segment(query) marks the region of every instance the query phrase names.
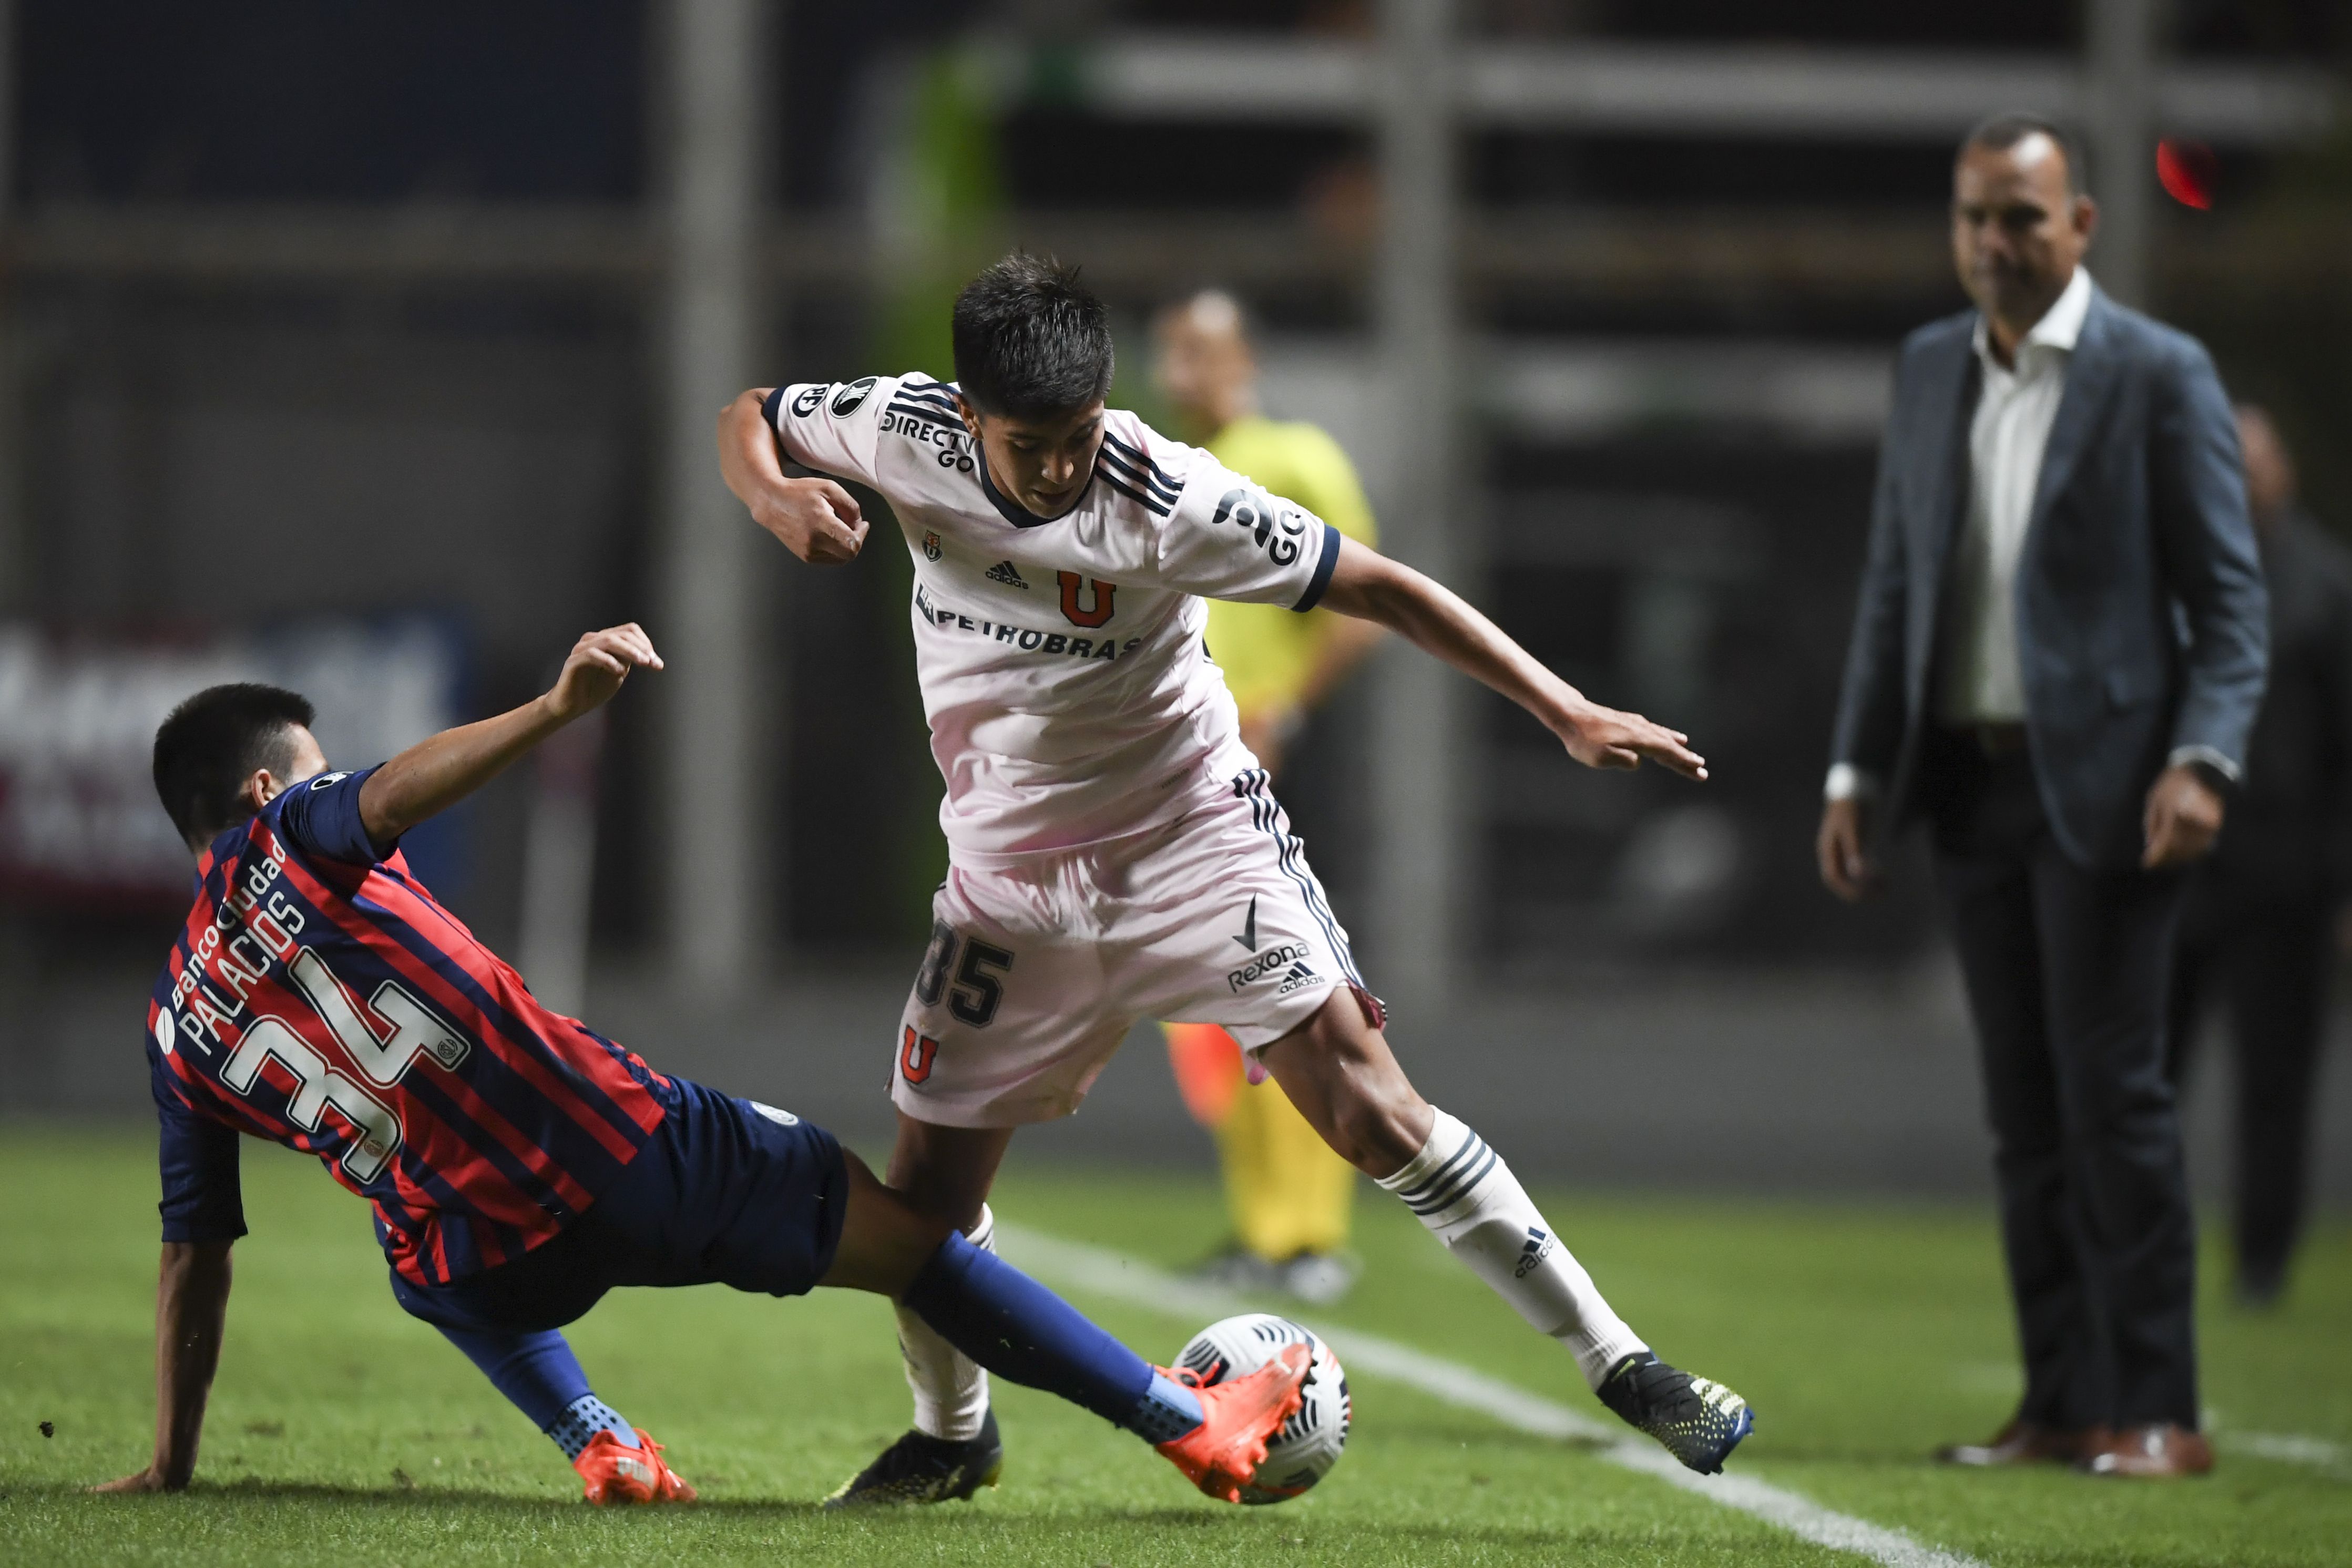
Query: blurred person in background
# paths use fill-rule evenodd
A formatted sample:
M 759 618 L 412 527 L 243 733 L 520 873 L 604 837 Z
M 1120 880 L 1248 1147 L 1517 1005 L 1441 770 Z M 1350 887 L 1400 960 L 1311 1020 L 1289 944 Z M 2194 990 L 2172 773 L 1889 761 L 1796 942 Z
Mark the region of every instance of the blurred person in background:
M 2297 507 L 2294 462 L 2266 412 L 2244 405 L 2237 411 L 2249 504 L 2271 596 L 2271 666 L 2267 691 L 2251 743 L 2245 781 L 2212 856 L 2193 879 L 2174 977 L 2169 1067 L 2177 1087 L 2188 1068 L 2203 1003 L 2218 995 L 2232 1025 L 2236 1082 L 2233 1229 L 2237 1294 L 2247 1305 L 2268 1305 L 2280 1295 L 2304 1218 L 2314 1086 L 2326 1017 L 2336 915 L 2352 886 L 2352 556 Z
M 1337 1301 L 1352 1284 L 1357 1268 L 1347 1255 L 1356 1176 L 1263 1072 L 1248 1072 L 1237 1042 L 1214 1023 L 1164 1023 L 1175 1077 L 1190 1112 L 1216 1136 L 1234 1232 L 1234 1245 L 1201 1270 L 1207 1277 L 1241 1288 L 1281 1290 L 1317 1304 Z M 1171 306 L 1156 321 L 1157 378 L 1182 437 L 1272 493 L 1289 497 L 1361 544 L 1377 544 L 1375 523 L 1354 467 L 1336 440 L 1314 424 L 1267 419 L 1256 404 L 1257 368 L 1243 312 L 1231 295 L 1210 289 Z M 1313 713 L 1379 643 L 1380 627 L 1320 609 L 1300 616 L 1281 606 L 1210 601 L 1206 643 L 1238 706 L 1243 739 L 1269 773 L 1280 776 L 1284 754 Z
M 2212 1451 L 2199 1428 L 2192 1218 L 2165 1041 L 2170 963 L 2190 865 L 2210 848 L 2244 758 L 2264 679 L 2268 617 L 2230 403 L 2200 344 L 2105 297 L 2080 264 L 2097 223 L 2078 153 L 2050 122 L 2011 114 L 1976 127 L 1957 152 L 1950 219 L 1956 267 L 1975 308 L 1919 329 L 1902 345 L 1817 844 L 1822 878 L 1839 897 L 1861 899 L 1878 878 L 1873 829 L 1925 816 L 1980 1047 L 2005 1255 L 2024 1362 L 2025 1393 L 2012 1419 L 1988 1442 L 1948 1447 L 1938 1457 L 1968 1466 L 2067 1461 L 2100 1476 L 2176 1476 L 2210 1470 Z

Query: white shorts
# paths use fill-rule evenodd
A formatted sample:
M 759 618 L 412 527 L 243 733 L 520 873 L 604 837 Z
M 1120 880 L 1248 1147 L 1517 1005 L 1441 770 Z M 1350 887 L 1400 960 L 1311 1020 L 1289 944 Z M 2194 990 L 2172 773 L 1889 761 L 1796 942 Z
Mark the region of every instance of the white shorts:
M 1072 1113 L 1130 1029 L 1140 1019 L 1218 1023 L 1247 1051 L 1262 1049 L 1307 1020 L 1336 985 L 1360 984 L 1346 937 L 1260 769 L 1240 775 L 1228 792 L 1164 828 L 1070 850 L 1013 857 L 984 868 L 954 864 L 935 897 L 933 936 L 903 1014 L 890 1083 L 895 1105 L 917 1121 L 953 1126 L 1005 1128 Z

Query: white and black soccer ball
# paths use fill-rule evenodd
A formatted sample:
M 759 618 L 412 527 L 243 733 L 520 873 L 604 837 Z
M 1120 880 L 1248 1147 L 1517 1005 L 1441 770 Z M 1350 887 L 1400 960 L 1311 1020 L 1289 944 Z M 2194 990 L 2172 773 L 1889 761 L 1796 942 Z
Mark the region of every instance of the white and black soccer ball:
M 1273 1313 L 1249 1313 L 1221 1320 L 1200 1332 L 1183 1347 L 1177 1361 L 1210 1385 L 1249 1375 L 1263 1365 L 1286 1345 L 1304 1343 L 1311 1348 L 1310 1366 L 1302 1389 L 1302 1404 L 1269 1442 L 1267 1454 L 1251 1484 L 1241 1489 L 1240 1500 L 1246 1504 L 1271 1504 L 1297 1497 L 1315 1486 L 1338 1463 L 1351 1422 L 1351 1404 L 1344 1370 L 1328 1345 L 1302 1325 Z

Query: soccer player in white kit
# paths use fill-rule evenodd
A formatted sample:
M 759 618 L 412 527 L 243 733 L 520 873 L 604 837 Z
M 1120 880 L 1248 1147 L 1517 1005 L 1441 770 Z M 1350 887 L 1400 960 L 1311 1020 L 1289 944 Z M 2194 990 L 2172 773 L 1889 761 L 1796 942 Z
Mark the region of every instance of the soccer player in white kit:
M 1105 308 L 1068 268 L 1018 254 L 981 273 L 959 296 L 952 320 L 956 383 L 911 375 L 748 391 L 720 416 L 721 471 L 755 520 L 813 566 L 854 559 L 869 526 L 835 476 L 869 486 L 890 501 L 914 561 L 912 622 L 951 865 L 934 900 L 934 930 L 898 1030 L 891 1080 L 898 1132 L 887 1182 L 989 1246 L 988 1189 L 1015 1127 L 1071 1113 L 1134 1022 L 1164 1018 L 1223 1025 L 1338 1152 L 1409 1205 L 1430 1230 L 1538 1331 L 1563 1343 L 1602 1403 L 1696 1470 L 1715 1471 L 1753 1423 L 1739 1396 L 1666 1364 L 1616 1315 L 1501 1158 L 1466 1125 L 1420 1098 L 1383 1040 L 1384 1010 L 1357 973 L 1346 936 L 1239 730 L 1234 705 L 1203 643 L 1204 597 L 1328 609 L 1377 622 L 1519 704 L 1586 766 L 1629 768 L 1646 758 L 1696 779 L 1706 769 L 1680 733 L 1588 701 L 1444 586 L 1361 545 L 1126 412 L 1106 408 L 1114 357 Z M 914 1428 L 834 1496 L 832 1505 L 964 1498 L 994 1479 L 1003 1457 L 983 1373 L 904 1312 L 899 1332 L 916 1407 Z

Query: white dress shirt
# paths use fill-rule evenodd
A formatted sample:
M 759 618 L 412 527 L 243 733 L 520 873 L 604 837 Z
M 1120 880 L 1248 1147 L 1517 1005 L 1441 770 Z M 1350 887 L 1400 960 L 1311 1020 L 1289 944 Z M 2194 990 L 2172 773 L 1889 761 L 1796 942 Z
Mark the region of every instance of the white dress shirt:
M 2027 714 L 2018 648 L 2015 581 L 2050 434 L 2064 389 L 2067 370 L 2092 298 L 2091 276 L 2080 266 L 2060 297 L 2016 346 L 2011 366 L 2002 366 L 1993 350 L 1987 322 L 1979 316 L 1973 344 L 1980 367 L 1980 391 L 1969 430 L 1970 481 L 1965 521 L 1952 558 L 1949 610 L 1943 622 L 1935 718 L 1948 726 L 2022 723 Z

